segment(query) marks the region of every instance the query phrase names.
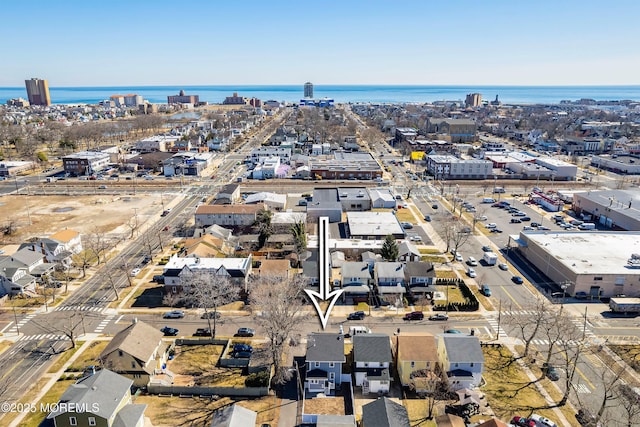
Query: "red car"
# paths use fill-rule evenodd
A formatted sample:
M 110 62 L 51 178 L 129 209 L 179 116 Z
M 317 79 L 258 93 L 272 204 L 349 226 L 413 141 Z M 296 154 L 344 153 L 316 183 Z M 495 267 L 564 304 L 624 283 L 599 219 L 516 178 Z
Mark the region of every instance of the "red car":
M 536 424 L 534 420 L 532 420 L 522 417 L 518 416 L 514 416 L 512 420 L 511 419 L 511 424 L 516 425 L 514 426 L 531 427 L 536 427 Z

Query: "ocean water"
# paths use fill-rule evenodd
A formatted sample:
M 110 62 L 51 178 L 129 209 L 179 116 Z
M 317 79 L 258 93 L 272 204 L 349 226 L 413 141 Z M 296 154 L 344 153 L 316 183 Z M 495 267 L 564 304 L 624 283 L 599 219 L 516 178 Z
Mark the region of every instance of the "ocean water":
M 629 100 L 640 101 L 640 85 L 628 86 L 404 86 L 382 85 L 314 85 L 314 98 L 332 98 L 338 103 L 356 102 L 413 103 L 420 103 L 446 100 L 451 101 L 464 100 L 467 93 L 482 93 L 483 100 L 495 100 L 496 94 L 503 103 L 524 104 L 556 104 L 563 100 L 576 100 L 584 98 L 599 100 Z M 167 96 L 177 94 L 183 88 L 187 94 L 199 95 L 201 101 L 212 103 L 221 103 L 225 97 L 237 92 L 239 96 L 254 97 L 263 100 L 274 100 L 292 102 L 298 102 L 303 96 L 303 84 L 288 85 L 190 86 L 138 86 L 98 87 L 50 87 L 50 93 L 53 104 L 94 104 L 106 99 L 115 94 L 139 94 L 152 103 L 167 103 Z M 8 99 L 20 97 L 27 98 L 25 87 L 0 87 L 0 103 L 4 104 Z

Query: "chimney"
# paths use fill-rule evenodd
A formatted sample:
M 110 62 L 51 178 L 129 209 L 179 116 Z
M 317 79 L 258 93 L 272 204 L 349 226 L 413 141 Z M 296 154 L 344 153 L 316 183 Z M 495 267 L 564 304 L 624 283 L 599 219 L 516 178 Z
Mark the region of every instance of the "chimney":
M 43 255 L 46 255 L 45 246 L 44 248 L 44 243 L 42 242 L 40 242 L 41 251 Z

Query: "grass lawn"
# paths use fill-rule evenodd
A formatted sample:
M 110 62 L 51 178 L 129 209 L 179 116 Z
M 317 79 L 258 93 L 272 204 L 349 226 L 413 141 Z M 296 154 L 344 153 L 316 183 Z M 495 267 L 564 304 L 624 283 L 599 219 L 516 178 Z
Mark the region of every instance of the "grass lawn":
M 436 424 L 434 420 L 425 420 L 427 409 L 427 403 L 425 399 L 405 399 L 401 402 L 407 410 L 409 418 L 410 426 L 431 427 L 436 427 Z M 434 417 L 440 414 L 437 411 L 437 406 L 434 410 Z
M 273 426 L 277 426 L 280 401 L 274 396 L 267 396 L 258 399 L 235 401 L 227 397 L 214 401 L 206 398 L 192 397 L 163 397 L 146 395 L 135 397 L 135 404 L 148 404 L 145 415 L 149 417 L 155 427 L 175 427 L 176 425 L 193 427 L 210 426 L 213 413 L 216 409 L 236 403 L 241 406 L 258 412 L 257 424 L 268 423 Z M 175 420 L 181 420 L 178 425 Z
M 244 386 L 244 382 L 246 377 L 242 375 L 242 369 L 224 368 L 215 367 L 223 350 L 223 346 L 209 345 L 194 345 L 192 346 L 177 346 L 174 359 L 168 363 L 168 368 L 176 374 L 192 376 L 195 382 L 202 385 L 213 385 L 229 387 L 235 387 Z
M 41 402 L 44 405 L 58 402 L 59 398 L 68 387 L 76 381 L 74 380 L 59 380 L 51 387 L 43 397 L 38 404 L 38 410 Z M 39 410 L 26 416 L 21 423 L 21 427 L 38 427 L 48 414 Z
M 636 371 L 640 371 L 640 346 L 636 345 L 608 345 L 609 349 L 616 353 L 619 357 L 623 359 L 628 365 Z
M 85 342 L 81 341 L 76 341 L 76 346 L 74 349 L 70 349 L 61 354 L 55 362 L 48 371 L 50 373 L 54 373 L 61 369 L 66 362 L 70 359 L 81 346 Z
M 13 342 L 11 341 L 0 341 L 0 354 L 13 345 Z
M 422 256 L 421 259 L 423 261 L 428 261 L 432 263 L 443 263 L 449 261 L 447 257 L 443 255 L 425 255 L 427 256 Z
M 466 301 L 462 294 L 460 290 L 457 286 L 448 286 L 448 299 L 450 303 L 463 303 Z M 442 293 L 445 298 L 441 300 L 435 300 L 435 304 L 446 304 L 447 292 L 447 285 L 437 285 L 436 287 L 438 291 Z
M 400 209 L 396 211 L 396 216 L 399 222 L 404 222 L 416 223 L 415 217 L 410 209 Z
M 458 276 L 455 271 L 449 270 L 437 270 L 436 268 L 436 277 L 439 278 L 454 279 L 458 278 Z
M 498 348 L 482 347 L 485 358 L 485 368 L 484 377 L 486 384 L 481 390 L 486 393 L 489 404 L 498 417 L 504 420 L 509 420 L 515 415 L 527 415 L 533 411 L 552 420 L 556 418 L 553 410 L 547 409 L 537 409 L 550 404 L 539 392 L 535 384 L 531 384 L 526 374 L 514 360 L 512 354 L 506 347 Z M 579 425 L 575 419 L 574 412 L 566 408 L 561 408 L 567 420 L 575 426 Z M 550 392 L 554 387 L 546 378 L 541 384 Z M 559 393 L 556 389 L 556 393 L 550 393 L 553 399 L 560 399 Z
M 89 347 L 79 355 L 79 357 L 74 361 L 72 365 L 67 368 L 67 372 L 80 372 L 89 366 L 98 364 L 98 357 L 100 354 L 106 347 L 109 343 L 109 341 L 96 341 L 91 343 Z

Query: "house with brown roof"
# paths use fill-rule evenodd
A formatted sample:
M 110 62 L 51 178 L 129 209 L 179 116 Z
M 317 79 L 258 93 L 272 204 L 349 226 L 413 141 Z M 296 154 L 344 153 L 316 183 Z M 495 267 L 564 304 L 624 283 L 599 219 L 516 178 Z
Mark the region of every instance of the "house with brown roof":
M 195 214 L 195 224 L 197 228 L 207 227 L 215 224 L 223 226 L 249 226 L 255 223 L 258 213 L 265 208 L 263 204 L 249 205 L 202 205 L 197 208 Z
M 229 246 L 224 240 L 208 234 L 205 234 L 200 237 L 194 238 L 188 238 L 184 240 L 182 256 L 196 256 L 204 258 L 224 257 L 232 253 L 234 248 Z
M 395 361 L 402 387 L 406 387 L 418 393 L 429 391 L 428 383 L 436 375 L 440 375 L 440 366 L 436 344 L 436 340 L 434 336 L 429 334 L 421 335 L 400 335 L 395 337 L 394 347 Z
M 77 231 L 71 229 L 67 229 L 56 232 L 48 238 L 60 242 L 63 246 L 65 250 L 76 254 L 82 251 L 83 247 L 82 248 L 81 234 Z
M 292 276 L 291 265 L 289 260 L 265 259 L 256 258 L 254 262 L 255 264 L 251 271 L 252 276 L 259 277 L 271 276 L 291 278 Z
M 164 375 L 170 380 L 173 374 L 165 368 L 169 350 L 171 346 L 162 340 L 163 332 L 143 322 L 135 320 L 132 324 L 116 334 L 99 356 L 99 360 L 103 367 L 133 380 L 133 384 L 138 387 L 144 387 L 158 375 Z

